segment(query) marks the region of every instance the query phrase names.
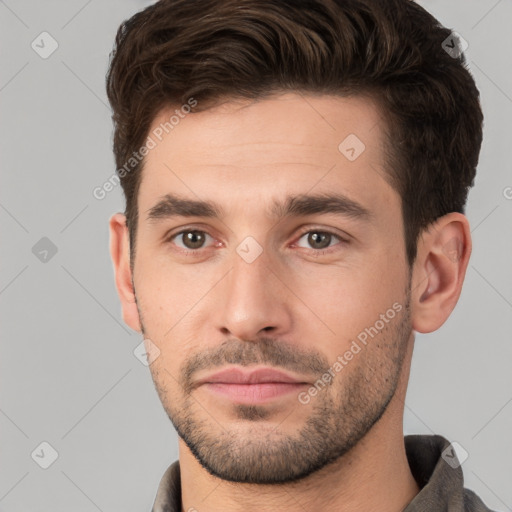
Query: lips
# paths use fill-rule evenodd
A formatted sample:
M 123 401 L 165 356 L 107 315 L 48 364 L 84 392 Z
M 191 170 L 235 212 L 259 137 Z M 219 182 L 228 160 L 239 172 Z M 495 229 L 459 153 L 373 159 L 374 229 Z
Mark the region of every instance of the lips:
M 206 391 L 223 400 L 227 399 L 233 403 L 244 404 L 265 404 L 271 401 L 288 398 L 308 384 L 301 379 L 269 367 L 247 372 L 236 368 L 229 368 L 206 377 L 198 381 L 198 386 L 203 387 Z
M 251 384 L 280 383 L 305 384 L 305 382 L 299 378 L 296 378 L 281 371 L 270 368 L 263 368 L 249 372 L 233 368 L 229 368 L 206 377 L 200 380 L 199 384 L 213 383 L 232 384 Z

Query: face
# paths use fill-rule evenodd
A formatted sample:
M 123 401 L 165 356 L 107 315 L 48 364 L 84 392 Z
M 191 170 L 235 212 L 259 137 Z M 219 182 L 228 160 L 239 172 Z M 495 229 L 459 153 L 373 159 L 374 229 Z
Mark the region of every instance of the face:
M 205 469 L 224 480 L 259 484 L 296 481 L 338 459 L 372 429 L 394 395 L 411 332 L 409 270 L 406 263 L 399 195 L 387 183 L 383 166 L 383 125 L 377 108 L 369 99 L 301 95 L 288 93 L 255 102 L 231 102 L 209 110 L 184 116 L 147 154 L 138 200 L 139 215 L 133 278 L 139 321 L 149 348 L 159 353 L 150 368 L 159 397 L 179 436 Z M 294 383 L 229 384 L 221 380 L 213 384 L 212 375 L 229 367 L 249 372 L 267 367 L 284 372 Z M 155 118 L 150 134 L 171 117 L 173 108 Z

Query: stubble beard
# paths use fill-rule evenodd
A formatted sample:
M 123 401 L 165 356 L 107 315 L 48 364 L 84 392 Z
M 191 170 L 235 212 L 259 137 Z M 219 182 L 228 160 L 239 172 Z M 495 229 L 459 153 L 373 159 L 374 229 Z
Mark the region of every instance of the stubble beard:
M 215 411 L 205 411 L 190 388 L 191 366 L 182 369 L 179 388 L 182 398 L 176 401 L 176 391 L 170 393 L 163 383 L 171 377 L 155 366 L 152 370 L 154 383 L 167 414 L 178 434 L 204 469 L 214 476 L 230 482 L 260 484 L 280 484 L 298 481 L 334 462 L 347 453 L 365 436 L 384 414 L 396 391 L 403 365 L 411 332 L 410 319 L 410 288 L 407 288 L 405 308 L 381 332 L 376 340 L 371 340 L 333 380 L 329 387 L 319 391 L 306 406 L 295 399 L 289 407 L 310 407 L 311 411 L 303 426 L 294 435 L 284 433 L 280 425 L 268 423 L 272 415 L 266 405 L 251 405 L 233 404 L 233 412 L 238 426 L 230 429 L 229 422 L 214 419 Z M 216 352 L 216 362 L 243 364 L 258 362 L 273 363 L 290 368 L 283 353 L 271 352 L 280 345 L 271 338 L 264 338 L 257 343 L 232 345 L 229 352 Z M 286 413 L 282 425 L 286 423 Z

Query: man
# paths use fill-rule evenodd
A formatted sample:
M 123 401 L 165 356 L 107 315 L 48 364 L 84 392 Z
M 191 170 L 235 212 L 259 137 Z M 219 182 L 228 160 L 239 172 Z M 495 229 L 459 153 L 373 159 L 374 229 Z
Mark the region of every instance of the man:
M 415 332 L 429 333 L 442 326 L 458 302 L 471 251 L 470 227 L 464 211 L 468 190 L 473 184 L 482 137 L 482 114 L 477 90 L 454 35 L 410 0 L 206 0 L 202 1 L 162 0 L 132 17 L 119 28 L 106 88 L 114 113 L 114 150 L 127 210 L 110 218 L 111 253 L 125 323 L 143 334 L 153 379 L 162 404 L 179 436 L 179 457 L 161 479 L 153 512 L 204 511 L 489 511 L 475 493 L 463 488 L 462 471 L 453 446 L 443 436 L 403 436 L 402 420 Z

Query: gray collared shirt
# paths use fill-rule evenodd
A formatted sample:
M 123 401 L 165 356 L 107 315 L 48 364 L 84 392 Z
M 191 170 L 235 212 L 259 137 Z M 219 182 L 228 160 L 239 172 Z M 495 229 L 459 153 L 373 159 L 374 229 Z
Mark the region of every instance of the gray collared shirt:
M 409 435 L 404 437 L 406 453 L 411 471 L 420 488 L 420 492 L 416 495 L 403 512 L 492 512 L 473 491 L 463 488 L 463 474 L 455 453 L 448 440 L 438 435 Z M 175 461 L 165 472 L 159 485 L 152 512 L 181 512 L 181 489 L 179 461 Z

